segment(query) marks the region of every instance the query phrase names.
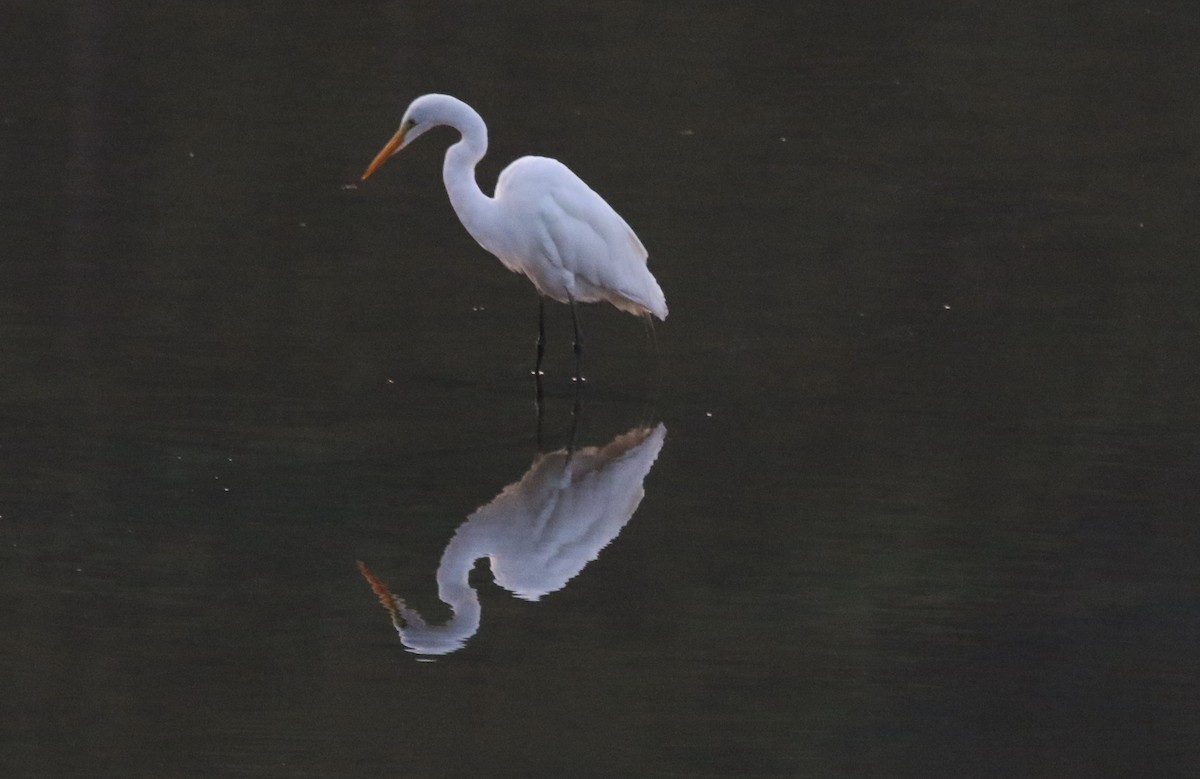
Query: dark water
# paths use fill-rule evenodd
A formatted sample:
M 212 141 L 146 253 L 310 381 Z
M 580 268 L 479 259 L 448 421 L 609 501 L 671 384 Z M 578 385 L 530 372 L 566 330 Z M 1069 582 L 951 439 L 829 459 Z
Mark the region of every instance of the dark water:
M 17 2 L 1 8 L 0 203 L 0 773 L 7 777 L 748 776 L 1194 776 L 1200 735 L 1200 451 L 1197 158 L 1200 14 L 1189 3 L 626 3 L 122 3 Z M 637 228 L 672 310 L 651 344 L 639 322 L 605 307 L 584 309 L 588 380 L 574 417 L 568 314 L 554 306 L 540 447 L 529 376 L 537 304 L 530 287 L 476 247 L 452 214 L 438 175 L 448 133 L 430 134 L 361 186 L 352 186 L 414 95 L 444 90 L 471 102 L 491 124 L 491 152 L 479 169 L 485 188 L 513 157 L 536 152 L 565 160 Z M 391 620 L 411 628 L 413 617 L 463 627 L 437 655 L 408 652 Z M 438 599 L 440 575 L 477 600 L 475 626 Z M 661 423 L 665 438 L 622 455 Z M 463 567 L 459 548 L 497 559 Z

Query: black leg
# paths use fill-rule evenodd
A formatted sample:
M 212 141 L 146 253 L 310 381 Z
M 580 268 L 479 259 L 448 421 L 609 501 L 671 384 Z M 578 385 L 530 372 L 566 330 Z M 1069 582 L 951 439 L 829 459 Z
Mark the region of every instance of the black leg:
M 537 447 L 540 453 L 542 441 L 543 403 L 544 397 L 542 379 L 543 373 L 541 368 L 544 354 L 545 342 L 545 300 L 539 293 L 538 335 L 536 346 L 536 359 L 535 368 L 532 374 L 535 381 L 535 402 Z
M 536 437 L 536 445 L 539 455 L 542 451 L 543 429 L 543 396 L 541 379 L 540 375 L 535 375 L 536 389 L 535 405 L 536 423 L 535 431 Z
M 574 439 L 574 432 L 578 417 L 582 410 L 582 379 L 577 376 L 574 382 L 574 394 L 572 410 L 572 442 Z
M 574 404 L 572 410 L 572 415 L 570 433 L 568 443 L 568 459 L 573 455 L 576 447 L 576 440 L 580 417 L 582 416 L 581 393 L 577 382 L 576 387 Z
M 536 346 L 536 361 L 533 375 L 540 379 L 542 372 L 541 368 L 544 354 L 545 342 L 545 299 L 539 294 L 538 336 Z M 539 380 L 538 389 L 540 398 L 541 387 Z
M 575 357 L 575 380 L 577 384 L 583 382 L 582 371 L 582 346 L 578 321 L 576 302 L 571 297 L 569 300 L 571 310 L 574 335 L 574 342 L 573 346 Z

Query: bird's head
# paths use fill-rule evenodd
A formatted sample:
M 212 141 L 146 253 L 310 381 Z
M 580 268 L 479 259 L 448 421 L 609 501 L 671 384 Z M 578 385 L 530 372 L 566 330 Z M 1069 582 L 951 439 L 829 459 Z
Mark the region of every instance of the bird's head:
M 372 161 L 362 176 L 362 180 L 366 179 L 391 156 L 405 147 L 419 136 L 435 126 L 449 123 L 446 109 L 452 103 L 460 103 L 457 99 L 445 95 L 429 94 L 418 98 L 411 103 L 405 112 L 398 130 Z

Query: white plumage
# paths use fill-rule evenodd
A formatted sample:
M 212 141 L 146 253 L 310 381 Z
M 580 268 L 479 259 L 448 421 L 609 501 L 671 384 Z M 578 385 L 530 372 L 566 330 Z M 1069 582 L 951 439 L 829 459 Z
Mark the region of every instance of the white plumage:
M 505 232 L 509 243 L 489 245 L 488 236 L 475 236 L 481 245 L 500 258 L 507 266 L 528 276 L 542 295 L 563 303 L 608 301 L 619 309 L 635 315 L 652 314 L 662 320 L 668 315 L 665 297 L 647 266 L 647 252 L 633 230 L 606 202 L 563 164 L 550 158 L 529 156 L 516 160 L 501 173 L 496 188 L 496 199 L 508 224 L 519 228 Z
M 538 156 L 520 157 L 501 172 L 493 198 L 482 193 L 475 179 L 475 167 L 487 151 L 487 129 L 481 117 L 469 105 L 449 95 L 429 94 L 415 99 L 404 113 L 399 130 L 375 158 L 362 176 L 368 178 L 383 162 L 427 130 L 443 124 L 455 128 L 462 137 L 446 151 L 442 176 L 452 204 L 463 225 L 481 246 L 499 258 L 508 269 L 526 275 L 542 296 L 572 305 L 576 302 L 607 302 L 633 315 L 652 315 L 664 321 L 668 313 L 664 294 L 647 266 L 647 251 L 629 225 L 596 193 L 560 161 Z M 540 367 L 542 337 L 538 338 Z

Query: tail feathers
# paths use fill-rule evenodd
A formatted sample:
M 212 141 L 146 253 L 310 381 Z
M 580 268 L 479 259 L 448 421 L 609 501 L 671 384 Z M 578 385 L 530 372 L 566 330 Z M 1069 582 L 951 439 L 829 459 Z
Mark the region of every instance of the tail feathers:
M 664 295 L 656 280 L 648 271 L 644 271 L 637 278 L 624 280 L 608 279 L 601 283 L 594 283 L 579 275 L 574 276 L 574 293 L 567 293 L 566 299 L 556 294 L 542 292 L 548 296 L 561 302 L 567 302 L 571 299 L 581 302 L 607 301 L 620 310 L 637 316 L 652 315 L 664 321 L 669 313 Z
M 665 321 L 668 315 L 668 309 L 665 297 L 657 283 L 655 282 L 652 290 L 646 290 L 654 294 L 647 295 L 641 302 L 644 311 L 656 317 L 661 321 Z
M 660 292 L 659 296 L 653 308 L 648 310 L 661 321 L 665 321 L 668 315 L 668 308 L 664 297 Z
M 654 278 L 647 273 L 647 278 L 641 289 L 635 291 L 619 290 L 615 294 L 608 296 L 609 301 L 620 310 L 636 315 L 650 314 L 664 322 L 667 317 L 668 309 L 664 294 Z

